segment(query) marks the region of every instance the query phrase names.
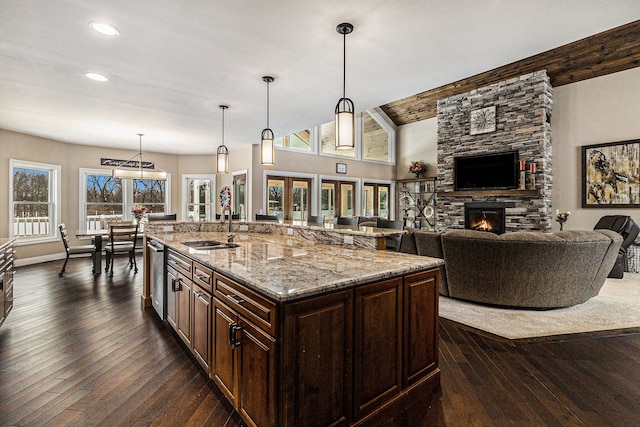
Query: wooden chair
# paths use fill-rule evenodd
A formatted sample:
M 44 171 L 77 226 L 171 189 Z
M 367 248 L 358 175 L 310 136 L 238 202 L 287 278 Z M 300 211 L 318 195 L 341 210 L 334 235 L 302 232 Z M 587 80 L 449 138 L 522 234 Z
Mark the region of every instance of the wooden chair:
M 69 241 L 68 235 L 65 224 L 61 223 L 59 226 L 61 236 L 65 249 L 66 254 L 66 258 L 61 270 L 58 276 L 62 277 L 65 271 L 65 269 L 71 255 L 84 254 L 91 254 L 93 258 L 95 256 L 99 256 L 99 254 L 96 254 L 96 246 L 92 244 L 88 245 L 70 246 Z M 92 272 L 95 274 L 96 273 L 95 268 L 92 268 Z
M 324 216 L 317 216 L 309 215 L 307 218 L 307 224 L 324 224 Z
M 240 219 L 240 215 L 238 214 L 232 214 L 232 220 L 238 220 Z M 221 214 L 216 214 L 215 216 L 216 220 L 220 220 L 221 216 Z M 228 216 L 229 215 L 225 214 L 225 220 L 228 220 Z
M 279 222 L 278 216 L 276 215 L 269 215 L 259 214 L 255 214 L 255 220 L 258 221 L 275 222 Z
M 114 262 L 113 258 L 116 253 L 128 253 L 130 269 L 134 267 L 134 273 L 138 272 L 135 256 L 135 252 L 136 248 L 138 231 L 138 224 L 118 223 L 109 223 L 109 235 L 110 239 L 105 248 L 106 258 L 106 263 L 105 272 L 109 271 L 109 277 L 113 277 L 113 266 Z

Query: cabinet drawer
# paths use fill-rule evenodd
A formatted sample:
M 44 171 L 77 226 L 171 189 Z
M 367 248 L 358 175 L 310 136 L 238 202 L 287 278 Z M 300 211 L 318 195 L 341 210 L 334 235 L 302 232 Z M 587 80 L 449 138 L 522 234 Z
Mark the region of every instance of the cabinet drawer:
M 275 303 L 263 297 L 242 285 L 230 279 L 216 273 L 214 275 L 214 294 L 218 299 L 268 333 L 272 336 L 275 336 L 276 318 L 276 310 Z
M 214 274 L 211 269 L 199 263 L 195 262 L 193 264 L 193 281 L 209 293 L 213 293 L 213 278 Z
M 191 281 L 192 275 L 193 263 L 189 258 L 173 251 L 169 250 L 167 253 L 167 265 L 171 267 L 182 274 Z

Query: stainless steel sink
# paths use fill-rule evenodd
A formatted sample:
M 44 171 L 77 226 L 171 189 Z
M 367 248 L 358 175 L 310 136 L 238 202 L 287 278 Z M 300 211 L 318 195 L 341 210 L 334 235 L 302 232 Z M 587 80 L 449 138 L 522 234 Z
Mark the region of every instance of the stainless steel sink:
M 226 249 L 235 248 L 240 246 L 239 244 L 222 242 L 216 241 L 191 241 L 189 242 L 183 242 L 183 244 L 197 250 L 211 250 Z

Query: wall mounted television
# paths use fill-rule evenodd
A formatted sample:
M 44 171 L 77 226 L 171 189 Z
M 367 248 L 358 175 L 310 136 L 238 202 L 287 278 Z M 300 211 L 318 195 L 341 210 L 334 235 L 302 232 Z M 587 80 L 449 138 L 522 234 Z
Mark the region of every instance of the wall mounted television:
M 456 191 L 461 190 L 480 190 L 503 189 L 514 189 L 518 188 L 518 171 L 519 157 L 517 151 L 505 152 L 471 156 L 457 157 L 454 160 L 454 188 Z

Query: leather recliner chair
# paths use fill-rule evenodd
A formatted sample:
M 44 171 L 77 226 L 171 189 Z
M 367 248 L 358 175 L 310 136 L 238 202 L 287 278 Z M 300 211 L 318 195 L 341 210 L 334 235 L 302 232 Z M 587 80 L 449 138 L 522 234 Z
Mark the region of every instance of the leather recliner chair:
M 623 237 L 623 241 L 616 259 L 614 266 L 608 276 L 610 278 L 623 278 L 624 272 L 624 260 L 627 250 L 636 238 L 640 232 L 640 228 L 633 220 L 630 216 L 620 215 L 608 215 L 602 217 L 595 226 L 593 230 L 602 229 L 606 229 L 614 231 L 618 233 Z

